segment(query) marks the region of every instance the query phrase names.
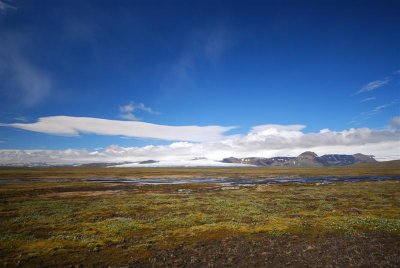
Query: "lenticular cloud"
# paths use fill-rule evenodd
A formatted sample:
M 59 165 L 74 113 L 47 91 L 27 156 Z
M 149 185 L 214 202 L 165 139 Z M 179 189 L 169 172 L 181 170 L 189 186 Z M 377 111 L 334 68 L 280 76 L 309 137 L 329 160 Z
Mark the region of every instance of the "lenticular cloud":
M 0 125 L 22 129 L 30 131 L 56 135 L 75 136 L 86 133 L 102 135 L 110 135 L 130 137 L 141 138 L 148 138 L 172 141 L 184 141 L 201 142 L 213 140 L 218 140 L 222 138 L 224 133 L 235 127 L 209 126 L 174 126 L 160 125 L 143 122 L 133 121 L 110 120 L 106 119 L 87 117 L 53 116 L 49 117 L 43 117 L 34 123 L 23 123 L 1 124 Z

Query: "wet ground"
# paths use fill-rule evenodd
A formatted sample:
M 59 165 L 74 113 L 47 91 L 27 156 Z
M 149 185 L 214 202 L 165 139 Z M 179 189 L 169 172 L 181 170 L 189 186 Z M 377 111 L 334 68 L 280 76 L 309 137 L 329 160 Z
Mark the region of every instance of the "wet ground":
M 102 182 L 114 182 L 134 184 L 151 184 L 155 185 L 176 184 L 191 184 L 195 183 L 214 184 L 235 185 L 239 186 L 254 185 L 273 184 L 292 183 L 322 183 L 345 182 L 375 181 L 390 180 L 400 180 L 400 176 L 375 176 L 345 177 L 323 176 L 319 176 L 317 177 L 282 177 L 260 178 L 194 178 L 182 179 L 170 178 L 148 179 L 139 179 L 135 178 L 127 179 L 95 179 L 97 178 L 86 179 L 85 181 Z
M 84 182 L 132 184 L 139 185 L 164 185 L 187 184 L 207 184 L 228 185 L 245 186 L 269 184 L 283 184 L 294 183 L 298 184 L 307 183 L 320 183 L 325 184 L 339 182 L 352 182 L 375 181 L 400 180 L 400 176 L 317 176 L 313 177 L 278 177 L 256 178 L 154 178 L 150 179 L 136 178 L 98 178 L 76 179 L 45 179 L 41 178 L 35 179 L 26 179 L 28 178 L 21 179 L 17 178 L 7 179 L 0 179 L 0 183 L 4 183 L 33 182 L 37 181 L 44 182 L 75 182 L 80 181 Z

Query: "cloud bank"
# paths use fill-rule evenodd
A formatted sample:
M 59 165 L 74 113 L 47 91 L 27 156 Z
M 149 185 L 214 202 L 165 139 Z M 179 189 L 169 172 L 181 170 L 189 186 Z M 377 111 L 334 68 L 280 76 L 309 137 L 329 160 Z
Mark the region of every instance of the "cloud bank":
M 261 157 L 286 156 L 295 156 L 307 150 L 313 151 L 320 155 L 327 154 L 352 154 L 356 153 L 373 154 L 379 160 L 387 160 L 400 159 L 400 131 L 395 129 L 377 130 L 366 128 L 352 128 L 347 130 L 335 131 L 324 129 L 314 133 L 304 133 L 305 125 L 262 125 L 253 127 L 247 134 L 239 137 L 229 137 L 219 140 L 199 142 L 174 142 L 168 145 L 136 147 L 122 147 L 114 145 L 104 149 L 91 151 L 85 150 L 0 150 L 0 160 L 2 164 L 13 163 L 31 163 L 32 161 L 59 164 L 71 163 L 141 161 L 152 159 L 152 160 L 176 162 L 202 157 L 214 160 L 220 160 L 225 157 L 235 156 L 240 157 L 256 156 Z M 394 119 L 394 124 L 397 124 L 398 119 Z M 140 123 L 138 122 L 125 122 L 129 123 Z
M 75 136 L 82 134 L 114 135 L 119 136 L 156 139 L 172 141 L 183 141 L 202 142 L 222 139 L 224 133 L 235 127 L 211 126 L 174 126 L 160 125 L 143 122 L 131 121 L 124 121 L 85 117 L 53 116 L 39 118 L 38 122 L 32 123 L 22 123 L 0 124 L 0 126 L 6 126 L 36 132 L 56 135 Z

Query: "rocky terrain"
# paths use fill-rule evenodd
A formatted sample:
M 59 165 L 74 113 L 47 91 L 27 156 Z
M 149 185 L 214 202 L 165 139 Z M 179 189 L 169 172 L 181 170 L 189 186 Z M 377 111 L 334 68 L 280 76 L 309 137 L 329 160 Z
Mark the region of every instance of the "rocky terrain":
M 316 153 L 307 151 L 303 153 L 296 157 L 283 157 L 263 158 L 259 157 L 239 158 L 232 157 L 228 158 L 224 158 L 222 161 L 225 163 L 236 163 L 253 165 L 258 166 L 285 167 L 309 167 L 340 166 L 344 166 L 361 163 L 370 163 L 377 162 L 373 156 L 366 155 L 360 154 L 349 155 L 339 154 L 330 154 L 319 156 Z

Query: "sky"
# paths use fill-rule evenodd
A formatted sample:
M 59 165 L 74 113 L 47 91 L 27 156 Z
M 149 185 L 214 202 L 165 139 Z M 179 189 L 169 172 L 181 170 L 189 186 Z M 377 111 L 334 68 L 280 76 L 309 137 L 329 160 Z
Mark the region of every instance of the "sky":
M 217 159 L 232 156 L 294 156 L 304 151 L 312 150 L 319 154 L 332 153 L 364 153 L 382 160 L 400 159 L 400 15 L 400 1 L 369 1 L 297 1 L 103 1 L 99 0 L 35 1 L 0 0 L 0 163 L 36 162 L 140 161 L 150 159 L 169 160 L 198 157 Z

